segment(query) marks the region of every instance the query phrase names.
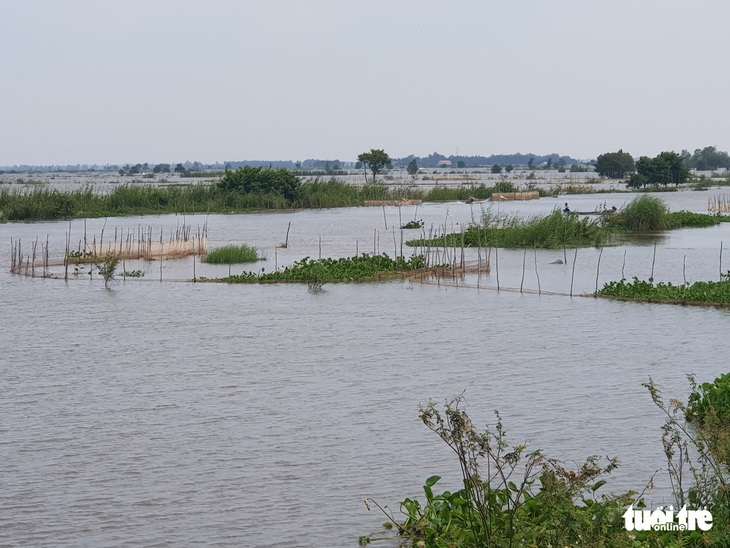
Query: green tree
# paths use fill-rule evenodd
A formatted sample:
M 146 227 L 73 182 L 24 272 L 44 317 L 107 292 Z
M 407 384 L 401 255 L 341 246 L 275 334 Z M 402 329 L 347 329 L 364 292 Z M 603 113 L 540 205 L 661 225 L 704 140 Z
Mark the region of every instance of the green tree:
M 457 167 L 460 169 L 461 169 L 465 168 L 465 162 L 463 160 L 459 160 L 457 163 Z
M 514 169 L 512 164 L 508 164 L 505 168 L 505 170 L 507 173 L 511 173 L 513 170 Z
M 681 156 L 684 162 L 687 167 L 702 171 L 707 170 L 714 170 L 720 168 L 730 168 L 730 156 L 727 152 L 719 151 L 713 146 L 709 146 L 702 149 L 696 149 L 691 156 L 687 150 L 682 151 Z
M 386 167 L 390 168 L 392 165 L 391 159 L 387 153 L 382 149 L 371 149 L 370 152 L 361 153 L 358 157 L 358 161 L 362 163 L 363 167 L 367 170 L 368 169 L 372 172 L 373 176 L 372 182 L 375 182 L 376 176 L 379 173 Z M 366 176 L 366 183 L 367 181 L 367 174 Z
M 292 201 L 298 198 L 301 186 L 300 180 L 292 173 L 286 169 L 282 168 L 276 170 L 262 167 L 253 168 L 248 166 L 232 171 L 227 169 L 218 184 L 218 188 L 225 191 L 258 194 L 271 194 L 283 197 L 288 201 Z
M 636 166 L 634 160 L 630 154 L 624 152 L 620 149 L 618 152 L 599 155 L 596 161 L 596 171 L 599 175 L 611 178 L 623 178 L 628 174 L 636 170 Z
M 186 172 L 186 169 L 183 167 L 181 163 L 179 163 L 175 166 L 174 171 L 176 173 L 182 173 Z
M 645 156 L 641 157 L 636 163 L 636 173 L 632 174 L 628 182 L 629 188 L 640 188 L 647 185 L 662 185 L 666 186 L 671 183 L 677 185 L 685 183 L 691 175 L 689 169 L 685 166 L 681 155 L 674 152 L 665 152 L 661 153 L 653 159 Z
M 498 164 L 493 164 L 491 168 L 491 173 L 496 174 L 498 174 L 502 172 L 502 167 Z
M 407 172 L 411 175 L 415 175 L 418 171 L 418 167 L 416 159 L 412 159 L 407 166 Z

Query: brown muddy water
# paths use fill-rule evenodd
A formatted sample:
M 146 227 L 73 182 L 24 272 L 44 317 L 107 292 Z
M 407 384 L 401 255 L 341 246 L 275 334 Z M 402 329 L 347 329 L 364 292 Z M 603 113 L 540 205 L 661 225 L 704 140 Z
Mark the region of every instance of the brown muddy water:
M 114 280 L 106 290 L 102 281 L 82 274 L 67 281 L 10 275 L 10 238 L 50 240 L 53 255 L 62 251 L 69 222 L 0 225 L 0 335 L 0 546 L 356 546 L 359 535 L 379 535 L 384 516 L 366 509 L 362 499 L 371 497 L 396 509 L 402 498 L 421 496 L 423 480 L 434 473 L 443 476 L 441 488 L 458 489 L 459 467 L 447 448 L 417 420 L 419 403 L 448 400 L 464 391 L 476 424 L 493 423 L 493 409 L 501 412 L 509 437 L 560 459 L 581 461 L 592 454 L 618 456 L 622 464 L 602 490 L 642 489 L 656 470 L 665 466 L 660 440 L 662 419 L 642 385 L 651 375 L 667 396 L 686 397 L 688 372 L 705 382 L 726 371 L 730 310 L 613 302 L 577 296 L 620 276 L 649 278 L 653 261 L 656 281 L 718 280 L 720 242 L 730 243 L 730 226 L 679 231 L 615 248 L 579 250 L 573 270 L 574 251 L 499 251 L 499 292 L 495 264 L 490 276 L 469 275 L 459 288 L 397 281 L 375 284 L 328 284 L 317 294 L 300 285 L 257 285 L 191 284 L 193 260 L 169 261 L 157 262 L 126 265 L 146 271 L 143 279 Z M 232 242 L 257 246 L 268 259 L 245 269 L 281 267 L 306 256 L 345 256 L 374 250 L 391 254 L 400 244 L 398 208 L 386 208 L 387 233 L 380 207 L 270 214 L 186 217 L 187 225 L 208 225 L 210 249 Z M 459 226 L 479 214 L 479 207 L 453 203 L 401 209 L 401 219 Z M 172 230 L 183 218 L 171 216 L 109 219 L 105 231 L 148 226 Z M 672 210 L 706 211 L 707 192 L 664 195 Z M 583 211 L 631 200 L 625 195 L 569 196 L 570 208 Z M 566 199 L 499 205 L 502 212 L 547 213 Z M 669 501 L 669 481 L 662 470 L 646 499 L 655 505 Z M 228 268 L 197 264 L 197 275 L 224 275 Z M 84 221 L 71 222 L 72 243 L 83 236 Z M 99 234 L 105 220 L 86 221 L 87 234 Z M 292 222 L 288 248 L 276 250 Z

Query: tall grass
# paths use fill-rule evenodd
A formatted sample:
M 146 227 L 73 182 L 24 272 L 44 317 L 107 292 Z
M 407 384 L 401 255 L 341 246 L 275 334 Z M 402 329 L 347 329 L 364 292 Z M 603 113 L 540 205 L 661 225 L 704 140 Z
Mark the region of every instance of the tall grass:
M 481 200 L 485 200 L 491 197 L 492 193 L 508 193 L 517 192 L 518 190 L 512 182 L 498 182 L 495 186 L 486 186 L 483 184 L 476 186 L 462 186 L 455 188 L 440 186 L 435 187 L 427 192 L 424 197 L 425 201 L 439 202 L 440 201 L 465 201 L 472 197 Z
M 464 232 L 464 245 L 471 247 L 533 248 L 550 249 L 598 246 L 605 244 L 613 232 L 601 226 L 595 221 L 573 215 L 565 215 L 556 209 L 552 214 L 545 216 L 536 216 L 526 219 L 515 217 L 499 217 L 489 212 L 484 212 L 481 224 L 471 226 Z M 452 246 L 461 244 L 461 235 L 448 235 L 428 240 L 410 240 L 406 245 L 433 246 Z
M 260 257 L 257 249 L 242 243 L 241 245 L 229 245 L 210 251 L 204 259 L 204 262 L 215 264 L 230 264 L 249 263 L 265 259 Z
M 223 190 L 209 184 L 162 186 L 131 184 L 119 186 L 107 193 L 98 192 L 89 187 L 82 190 L 64 192 L 42 188 L 35 188 L 31 190 L 0 189 L 0 218 L 11 221 L 32 221 L 87 217 L 97 217 L 173 213 L 226 213 L 274 209 L 348 207 L 363 205 L 368 200 L 423 199 L 423 192 L 416 189 L 370 185 L 359 187 L 332 178 L 327 181 L 316 181 L 303 184 L 297 200 L 289 200 L 278 194 L 250 193 Z
M 642 232 L 662 230 L 667 226 L 667 219 L 668 209 L 665 203 L 659 198 L 648 195 L 643 195 L 636 198 L 624 208 L 621 211 L 615 218 L 615 222 L 623 228 L 631 232 Z

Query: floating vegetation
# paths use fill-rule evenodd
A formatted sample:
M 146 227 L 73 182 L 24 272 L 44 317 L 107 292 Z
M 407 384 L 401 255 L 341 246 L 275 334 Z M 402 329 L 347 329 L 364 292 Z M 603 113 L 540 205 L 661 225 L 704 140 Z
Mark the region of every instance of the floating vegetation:
M 439 247 L 463 245 L 467 247 L 491 247 L 533 249 L 556 249 L 605 246 L 612 244 L 614 235 L 618 233 L 638 233 L 692 227 L 707 227 L 730 221 L 730 216 L 700 214 L 684 211 L 670 213 L 663 201 L 653 196 L 643 195 L 634 200 L 619 212 L 607 211 L 593 220 L 584 214 L 565 214 L 557 209 L 547 216 L 534 216 L 526 219 L 515 216 L 498 216 L 489 210 L 482 212 L 481 224 L 472 224 L 460 234 L 447 234 L 445 228 L 442 234 L 426 236 L 405 242 L 410 246 L 435 246 Z
M 418 229 L 423 227 L 424 225 L 424 221 L 422 220 L 413 220 L 401 226 L 401 229 Z
M 305 257 L 280 271 L 266 273 L 263 268 L 260 272 L 245 272 L 239 275 L 234 275 L 216 280 L 231 283 L 266 283 L 289 282 L 308 283 L 312 288 L 325 283 L 336 282 L 373 281 L 408 275 L 413 272 L 426 269 L 426 259 L 422 256 L 415 256 L 408 259 L 401 257 L 393 259 L 385 254 L 374 255 L 363 254 L 355 257 L 335 259 L 329 258 L 315 260 Z
M 265 257 L 260 257 L 257 249 L 242 243 L 241 245 L 227 245 L 209 252 L 203 261 L 212 264 L 234 264 L 255 262 L 261 260 L 265 260 Z
M 696 282 L 692 284 L 675 285 L 661 282 L 655 285 L 653 282 L 640 280 L 635 276 L 631 282 L 623 280 L 608 283 L 596 294 L 600 296 L 620 300 L 660 303 L 694 305 L 710 305 L 725 306 L 730 305 L 730 271 L 718 282 Z

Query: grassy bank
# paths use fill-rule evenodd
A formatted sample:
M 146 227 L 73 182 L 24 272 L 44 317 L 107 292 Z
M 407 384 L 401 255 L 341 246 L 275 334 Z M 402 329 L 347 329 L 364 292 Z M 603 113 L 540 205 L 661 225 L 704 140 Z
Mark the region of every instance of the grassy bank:
M 178 185 L 167 187 L 144 185 L 122 185 L 107 193 L 98 192 L 90 188 L 64 192 L 42 188 L 35 188 L 28 190 L 0 189 L 0 217 L 10 221 L 37 221 L 46 220 L 174 213 L 241 213 L 266 210 L 362 206 L 366 200 L 394 200 L 402 198 L 420 198 L 422 193 L 416 191 L 412 192 L 380 186 L 371 186 L 360 188 L 333 180 L 326 182 L 305 183 L 295 200 L 273 193 L 228 191 L 213 185 Z
M 11 221 L 29 221 L 174 213 L 241 213 L 266 210 L 349 207 L 363 206 L 366 201 L 388 201 L 405 199 L 428 201 L 465 201 L 470 198 L 486 199 L 494 192 L 511 192 L 516 188 L 510 183 L 498 183 L 495 187 L 469 186 L 454 188 L 437 187 L 427 191 L 411 187 L 376 185 L 355 186 L 334 178 L 299 184 L 293 181 L 291 192 L 284 194 L 274 189 L 254 185 L 255 191 L 244 190 L 245 186 L 226 185 L 224 179 L 208 184 L 158 186 L 141 184 L 127 184 L 118 186 L 108 192 L 101 192 L 89 187 L 80 190 L 62 191 L 40 187 L 28 189 L 0 188 L 0 219 Z

